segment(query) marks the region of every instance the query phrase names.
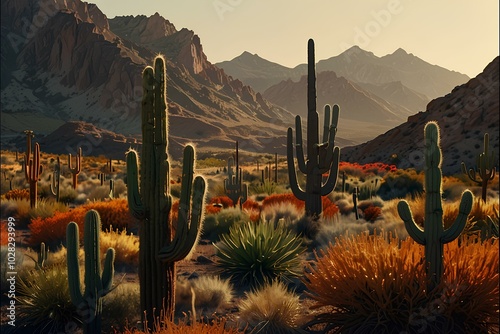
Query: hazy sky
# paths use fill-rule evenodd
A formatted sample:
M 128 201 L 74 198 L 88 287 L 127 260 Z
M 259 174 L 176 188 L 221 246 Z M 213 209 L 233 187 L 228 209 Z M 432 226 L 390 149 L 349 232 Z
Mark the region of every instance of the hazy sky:
M 157 12 L 174 24 L 177 29 L 187 28 L 199 35 L 208 60 L 213 63 L 232 59 L 245 51 L 255 53 L 268 60 L 290 67 L 307 62 L 307 39 L 314 38 L 316 47 L 316 60 L 325 59 L 339 54 L 352 45 L 356 45 L 379 56 L 391 53 L 400 47 L 426 61 L 474 77 L 499 54 L 499 0 L 468 1 L 462 0 L 372 0 L 368 1 L 288 0 L 138 0 L 93 0 L 108 18 L 123 15 L 151 15 Z

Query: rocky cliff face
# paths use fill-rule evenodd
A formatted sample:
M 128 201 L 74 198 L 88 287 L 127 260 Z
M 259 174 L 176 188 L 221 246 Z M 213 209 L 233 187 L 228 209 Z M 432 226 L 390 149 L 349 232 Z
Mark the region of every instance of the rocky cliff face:
M 475 166 L 475 158 L 483 149 L 483 134 L 488 131 L 490 138 L 490 149 L 495 151 L 498 157 L 499 145 L 499 58 L 497 57 L 487 66 L 481 74 L 462 85 L 458 86 L 445 96 L 432 100 L 427 106 L 426 111 L 408 117 L 407 122 L 364 144 L 352 147 L 347 147 L 341 150 L 341 160 L 363 163 L 379 161 L 389 163 L 395 162 L 393 157 L 397 157 L 399 168 L 415 168 L 422 171 L 424 161 L 423 156 L 424 145 L 423 132 L 425 124 L 430 121 L 437 121 L 441 130 L 443 160 L 442 167 L 444 173 L 451 174 L 460 172 L 460 164 L 463 160 L 469 166 Z
M 152 60 L 157 53 L 163 53 L 167 59 L 167 77 L 168 103 L 171 115 L 171 128 L 178 128 L 175 122 L 191 118 L 197 124 L 198 132 L 213 136 L 198 140 L 200 145 L 213 141 L 231 147 L 236 139 L 246 140 L 248 149 L 274 152 L 279 149 L 284 150 L 286 127 L 293 122 L 293 115 L 281 108 L 271 104 L 249 87 L 230 77 L 208 61 L 198 36 L 188 29 L 177 31 L 174 25 L 159 15 L 115 18 L 109 21 L 97 6 L 77 0 L 31 0 L 11 1 L 2 1 L 2 60 L 2 129 L 2 146 L 12 137 L 28 128 L 36 127 L 28 119 L 43 119 L 45 125 L 37 127 L 38 134 L 47 135 L 63 122 L 76 120 L 91 123 L 101 129 L 127 135 L 140 134 L 140 102 L 142 95 L 142 71 Z M 178 139 L 185 142 L 196 136 L 188 131 L 181 131 Z M 242 137 L 241 128 L 248 129 L 246 137 Z M 262 126 L 262 120 L 271 121 L 268 125 Z M 220 129 L 203 131 L 203 124 L 208 129 Z M 272 142 L 276 146 L 268 146 L 266 142 Z

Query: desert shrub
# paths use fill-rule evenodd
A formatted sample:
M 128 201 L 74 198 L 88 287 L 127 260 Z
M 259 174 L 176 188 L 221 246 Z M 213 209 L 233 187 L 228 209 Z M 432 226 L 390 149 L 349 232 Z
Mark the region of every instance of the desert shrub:
M 423 193 L 423 181 L 424 175 L 421 173 L 419 174 L 413 170 L 397 170 L 397 172 L 389 173 L 384 177 L 384 181 L 381 185 L 377 193 L 383 200 L 387 200 L 395 198 L 401 198 L 409 196 L 414 197 Z
M 252 333 L 272 334 L 279 333 L 285 334 L 288 333 L 306 333 L 298 328 L 301 324 L 302 320 L 302 311 L 299 296 L 291 292 L 287 291 L 287 287 L 278 281 L 274 281 L 271 283 L 266 283 L 264 286 L 253 292 L 247 293 L 244 299 L 240 301 L 239 305 L 240 313 L 240 318 L 243 322 L 248 325 Z
M 304 209 L 298 209 L 296 205 L 290 202 L 283 201 L 285 202 L 277 202 L 268 204 L 262 208 L 261 215 L 263 220 L 267 222 L 271 223 L 275 226 L 277 225 L 279 220 L 282 219 L 292 222 L 294 222 L 301 218 L 304 214 Z
M 267 207 L 267 206 L 284 203 L 284 202 L 293 204 L 294 205 L 299 209 L 303 209 L 305 206 L 305 202 L 299 200 L 291 193 L 283 193 L 281 194 L 273 194 L 271 195 L 266 197 L 262 202 L 262 207 L 263 209 Z
M 216 313 L 225 310 L 230 304 L 233 297 L 233 289 L 228 279 L 222 279 L 217 276 L 202 276 L 195 279 L 177 281 L 176 288 L 176 313 L 180 314 L 192 311 L 193 293 L 194 295 L 194 300 L 195 312 L 198 318 L 205 317 L 209 317 Z
M 111 228 L 100 234 L 100 248 L 102 256 L 104 256 L 108 248 L 115 248 L 115 267 L 123 265 L 137 267 L 139 262 L 139 241 L 138 236 L 128 234 L 125 229 L 121 231 L 115 230 Z
M 86 211 L 84 207 L 79 207 L 66 212 L 57 212 L 51 217 L 43 218 L 39 217 L 32 219 L 29 228 L 32 233 L 28 242 L 31 246 L 36 246 L 43 242 L 52 248 L 66 242 L 66 229 L 69 222 L 76 222 L 80 228 L 80 237 L 83 238 L 83 221 Z
M 233 283 L 243 286 L 257 287 L 274 279 L 289 280 L 302 274 L 302 270 L 300 256 L 304 251 L 301 241 L 294 233 L 286 230 L 282 226 L 275 227 L 271 224 L 263 223 L 257 224 L 248 223 L 231 227 L 228 234 L 222 234 L 220 242 L 216 244 L 217 265 L 221 268 L 223 277 L 230 277 Z
M 58 265 L 60 266 L 53 266 L 43 270 L 29 270 L 23 278 L 21 275 L 17 277 L 17 294 L 18 308 L 19 312 L 16 324 L 17 328 L 25 328 L 33 333 L 64 332 L 65 328 L 69 323 L 73 323 L 75 328 L 80 322 L 76 307 L 72 303 L 70 297 L 66 266 Z
M 28 189 L 13 189 L 4 194 L 4 198 L 7 200 L 25 200 L 29 201 L 30 197 L 30 193 Z
M 93 209 L 97 211 L 101 218 L 101 222 L 103 230 L 108 229 L 112 226 L 119 230 L 126 229 L 132 225 L 135 221 L 129 210 L 128 205 L 127 199 L 113 199 L 108 201 L 94 202 L 85 205 L 84 207 L 86 211 Z
M 68 206 L 63 203 L 55 201 L 54 199 L 43 199 L 39 200 L 36 208 L 30 208 L 28 212 L 30 219 L 39 217 L 41 218 L 45 218 L 53 216 L 55 212 L 65 212 L 69 210 Z
M 232 207 L 234 206 L 233 201 L 227 196 L 214 196 L 216 197 L 212 197 L 208 203 L 208 205 L 214 205 L 212 204 L 222 205 L 223 208 L 227 208 Z
M 369 206 L 363 210 L 363 219 L 369 222 L 373 222 L 378 219 L 382 211 L 380 207 L 375 206 L 371 205 L 373 206 Z
M 103 304 L 102 329 L 109 333 L 113 332 L 113 330 L 118 331 L 124 330 L 127 323 L 134 324 L 140 320 L 141 313 L 140 310 L 140 298 L 139 285 L 136 283 L 122 282 L 113 288 L 112 292 L 106 295 L 103 299 Z
M 154 325 L 154 330 L 145 332 L 137 329 L 132 329 L 126 328 L 123 334 L 201 334 L 244 334 L 236 328 L 227 326 L 226 319 L 215 319 L 208 322 L 191 322 L 189 318 L 187 317 L 176 322 L 169 319 L 163 315 Z
M 205 219 L 205 223 L 203 226 L 202 237 L 214 241 L 219 240 L 220 235 L 229 233 L 230 228 L 233 226 L 238 226 L 245 223 L 250 221 L 250 217 L 246 213 L 238 208 L 229 207 L 231 208 L 225 208 L 219 211 L 219 213 L 212 215 L 208 215 Z
M 315 261 L 309 264 L 304 282 L 308 289 L 307 294 L 315 300 L 314 308 L 325 307 L 312 323 L 324 323 L 329 331 L 337 333 L 370 332 L 399 333 L 404 332 L 447 333 L 498 332 L 498 324 L 492 321 L 498 317 L 498 241 L 483 244 L 471 239 L 465 239 L 459 248 L 457 240 L 445 245 L 444 260 L 445 267 L 443 279 L 438 288 L 430 293 L 425 291 L 427 280 L 422 247 L 409 238 L 402 240 L 386 234 L 371 235 L 364 233 L 353 236 L 344 236 L 336 239 L 336 243 L 318 254 Z

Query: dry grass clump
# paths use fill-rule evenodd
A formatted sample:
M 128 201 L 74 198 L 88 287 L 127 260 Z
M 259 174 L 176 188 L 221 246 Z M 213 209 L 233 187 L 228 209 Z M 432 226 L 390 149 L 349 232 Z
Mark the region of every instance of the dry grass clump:
M 299 327 L 302 321 L 302 311 L 300 301 L 298 295 L 288 291 L 285 285 L 277 281 L 271 283 L 267 283 L 259 289 L 253 292 L 246 293 L 246 298 L 240 301 L 239 305 L 240 313 L 240 318 L 244 324 L 248 324 L 253 333 L 271 334 L 278 333 L 301 333 Z
M 234 334 L 245 333 L 242 331 L 238 330 L 238 328 L 227 326 L 227 320 L 223 318 L 213 320 L 209 322 L 191 322 L 187 317 L 176 322 L 169 319 L 163 315 L 160 319 L 157 320 L 153 327 L 153 331 L 144 331 L 137 329 L 131 329 L 127 328 L 122 334 Z
M 229 307 L 234 293 L 233 288 L 228 279 L 222 279 L 218 276 L 203 276 L 194 279 L 178 281 L 176 285 L 176 312 L 179 314 L 192 312 L 193 301 L 194 301 L 195 313 L 198 319 L 205 317 L 211 317 L 213 314 L 222 312 Z
M 449 333 L 476 333 L 491 330 L 498 332 L 498 302 L 499 298 L 498 279 L 498 240 L 485 243 L 478 242 L 477 238 L 464 237 L 459 248 L 457 240 L 445 245 L 445 273 L 441 284 L 437 290 L 430 293 L 425 291 L 426 283 L 425 265 L 423 260 L 423 247 L 415 243 L 412 239 L 400 240 L 385 233 L 371 236 L 366 233 L 341 237 L 325 251 L 321 251 L 314 262 L 309 264 L 305 282 L 310 296 L 316 301 L 315 308 L 321 308 L 321 312 L 311 324 L 324 324 L 332 333 L 371 332 L 398 333 L 402 332 Z
M 100 246 L 101 254 L 104 255 L 109 248 L 115 248 L 115 265 L 127 265 L 138 266 L 139 262 L 139 236 L 127 234 L 126 230 L 119 231 L 117 230 L 113 230 L 111 226 L 109 230 L 100 233 Z

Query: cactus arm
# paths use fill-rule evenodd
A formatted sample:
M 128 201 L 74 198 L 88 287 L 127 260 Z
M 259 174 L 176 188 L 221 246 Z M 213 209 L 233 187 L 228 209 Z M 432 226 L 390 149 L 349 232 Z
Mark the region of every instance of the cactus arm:
M 114 275 L 114 269 L 115 251 L 113 248 L 109 248 L 106 252 L 103 271 L 102 274 L 102 287 L 103 291 L 102 295 L 106 295 L 111 289 L 113 281 Z
M 464 229 L 467 222 L 468 216 L 472 209 L 473 201 L 473 197 L 472 193 L 467 189 L 462 195 L 460 204 L 459 209 L 458 215 L 454 223 L 447 229 L 443 233 L 441 237 L 441 243 L 449 243 L 455 239 L 461 234 Z
M 298 167 L 300 172 L 305 173 L 307 173 L 306 165 L 303 146 L 302 132 L 301 119 L 301 118 L 298 114 L 295 119 L 296 131 L 296 142 L 295 146 L 296 150 L 297 160 Z
M 409 206 L 407 201 L 403 200 L 398 203 L 397 208 L 399 214 L 405 225 L 405 227 L 409 235 L 418 243 L 422 245 L 426 245 L 426 240 L 424 230 L 419 226 L 415 223 Z
M 140 195 L 139 190 L 138 158 L 136 151 L 130 150 L 127 154 L 127 197 L 128 201 L 129 209 L 133 216 L 139 219 L 143 218 L 145 215 L 145 208 Z
M 287 160 L 289 179 L 290 186 L 295 197 L 296 197 L 300 200 L 305 201 L 306 197 L 306 192 L 302 189 L 298 183 L 295 167 L 293 152 L 293 130 L 290 128 L 288 128 L 287 137 Z
M 67 257 L 68 279 L 70 296 L 73 304 L 76 305 L 80 305 L 83 301 L 83 297 L 82 292 L 80 286 L 81 282 L 80 275 L 80 268 L 78 256 L 79 248 L 79 230 L 78 225 L 74 222 L 70 222 L 67 227 Z
M 192 206 L 189 227 L 187 221 L 181 222 L 181 216 L 187 217 L 185 210 L 181 211 L 182 204 L 179 205 L 179 215 L 178 229 L 173 241 L 167 246 L 162 248 L 159 253 L 159 259 L 164 262 L 176 262 L 186 258 L 193 250 L 199 238 L 202 224 L 203 208 L 205 189 L 205 181 L 203 177 L 197 176 L 194 181 L 193 186 L 194 190 L 192 198 Z M 185 221 L 188 218 L 184 218 Z
M 324 196 L 328 195 L 331 192 L 335 189 L 337 182 L 339 169 L 340 151 L 339 147 L 335 147 L 333 151 L 332 162 L 330 165 L 330 168 L 327 181 L 325 183 L 321 188 L 321 195 Z
M 324 143 L 329 142 L 330 132 L 330 128 L 331 124 L 330 123 L 331 113 L 331 109 L 330 105 L 325 105 L 324 109 L 324 113 L 323 132 L 323 138 L 322 142 Z

